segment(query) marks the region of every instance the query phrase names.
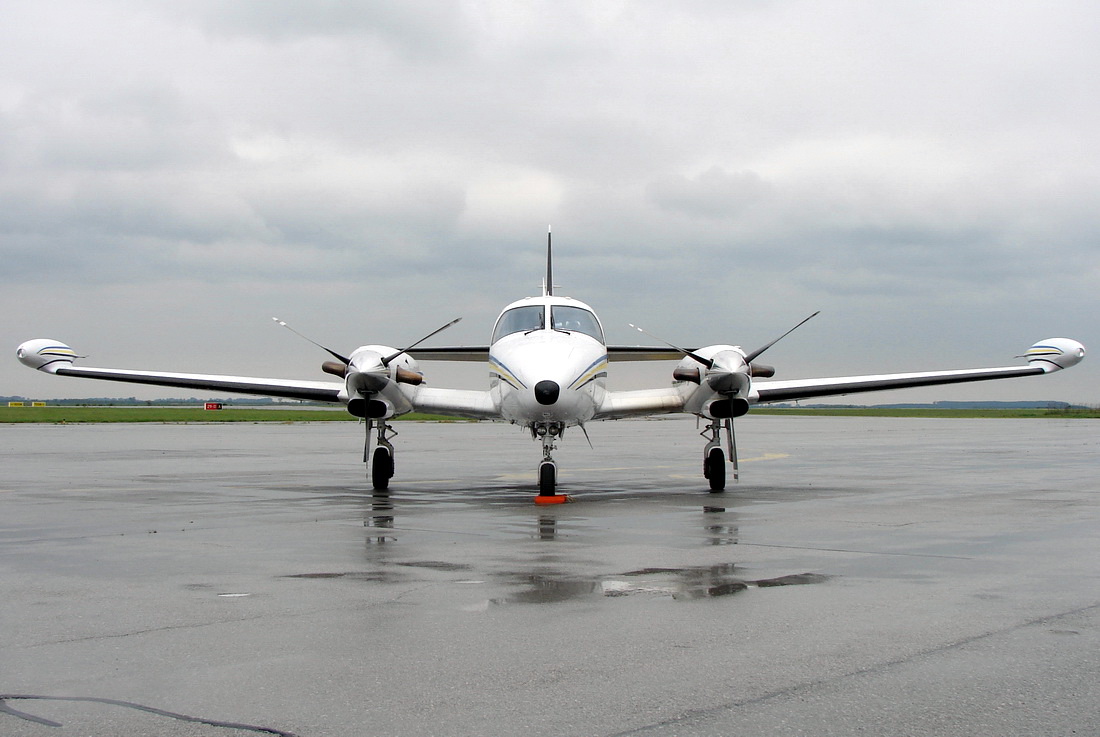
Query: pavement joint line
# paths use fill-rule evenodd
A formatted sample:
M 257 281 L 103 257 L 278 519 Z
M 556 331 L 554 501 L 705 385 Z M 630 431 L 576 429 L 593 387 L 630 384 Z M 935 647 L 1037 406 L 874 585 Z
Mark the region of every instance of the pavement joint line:
M 196 717 L 131 702 L 105 698 L 69 696 L 49 696 L 25 694 L 0 694 L 0 713 L 5 713 L 32 722 L 47 726 L 61 728 L 63 724 L 22 712 L 11 707 L 5 702 L 13 700 L 55 701 L 94 703 L 123 707 L 185 722 L 198 723 L 216 727 L 270 734 L 280 737 L 296 737 L 293 733 L 273 728 Z
M 1094 610 L 1100 609 L 1100 601 L 1070 610 L 1029 620 L 956 640 L 945 644 L 924 649 L 910 654 L 829 677 L 811 680 L 755 697 L 733 701 L 713 707 L 691 710 L 671 718 L 636 728 L 609 734 L 603 737 L 631 737 L 677 725 L 697 724 L 734 709 L 758 704 L 781 698 L 788 697 L 836 682 L 889 670 L 934 655 L 960 649 L 970 644 L 1037 625 L 1046 624 Z

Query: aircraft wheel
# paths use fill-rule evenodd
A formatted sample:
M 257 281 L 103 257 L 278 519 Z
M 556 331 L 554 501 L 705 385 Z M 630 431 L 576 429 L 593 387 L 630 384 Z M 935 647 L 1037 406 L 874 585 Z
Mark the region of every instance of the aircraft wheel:
M 708 479 L 711 491 L 720 491 L 724 490 L 725 484 L 725 459 L 724 452 L 719 448 L 713 448 L 706 458 L 704 466 L 705 469 L 704 476 Z
M 556 469 L 553 463 L 544 463 L 539 466 L 539 493 L 543 496 L 552 496 L 555 494 L 556 480 Z
M 371 471 L 372 483 L 375 489 L 383 490 L 388 488 L 389 481 L 394 472 L 394 465 L 392 457 L 386 448 L 380 447 L 374 451 Z

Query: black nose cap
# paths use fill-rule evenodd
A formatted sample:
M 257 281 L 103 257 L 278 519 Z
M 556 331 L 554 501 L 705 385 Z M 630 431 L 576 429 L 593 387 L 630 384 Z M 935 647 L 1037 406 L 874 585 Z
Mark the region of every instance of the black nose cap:
M 559 396 L 560 388 L 556 382 L 548 380 L 544 380 L 537 383 L 534 388 L 534 394 L 536 399 L 540 404 L 549 406 L 555 404 Z

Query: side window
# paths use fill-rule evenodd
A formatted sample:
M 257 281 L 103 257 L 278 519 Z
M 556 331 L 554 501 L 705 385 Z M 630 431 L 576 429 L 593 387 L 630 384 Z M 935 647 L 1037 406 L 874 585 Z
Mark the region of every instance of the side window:
M 544 325 L 544 308 L 540 306 L 530 306 L 511 309 L 502 314 L 498 322 L 492 338 L 493 343 L 508 335 L 518 332 L 525 332 L 542 329 Z
M 552 324 L 553 329 L 583 333 L 603 343 L 603 336 L 598 322 L 592 313 L 582 308 L 559 305 L 551 306 Z

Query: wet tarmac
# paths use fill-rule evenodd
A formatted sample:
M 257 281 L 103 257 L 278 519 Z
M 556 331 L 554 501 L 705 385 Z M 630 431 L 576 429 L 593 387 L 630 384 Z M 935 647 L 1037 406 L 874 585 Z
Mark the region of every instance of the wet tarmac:
M 388 495 L 373 493 L 363 474 L 361 429 L 352 424 L 0 426 L 0 734 L 5 735 L 548 735 L 1012 735 L 1100 733 L 1100 422 L 1088 420 L 960 420 L 748 417 L 738 422 L 742 482 L 709 494 L 700 473 L 703 442 L 690 419 L 604 423 L 589 428 L 594 450 L 576 433 L 558 451 L 561 487 L 576 503 L 544 508 L 531 503 L 538 446 L 513 427 L 489 424 L 400 424 L 396 475 Z

